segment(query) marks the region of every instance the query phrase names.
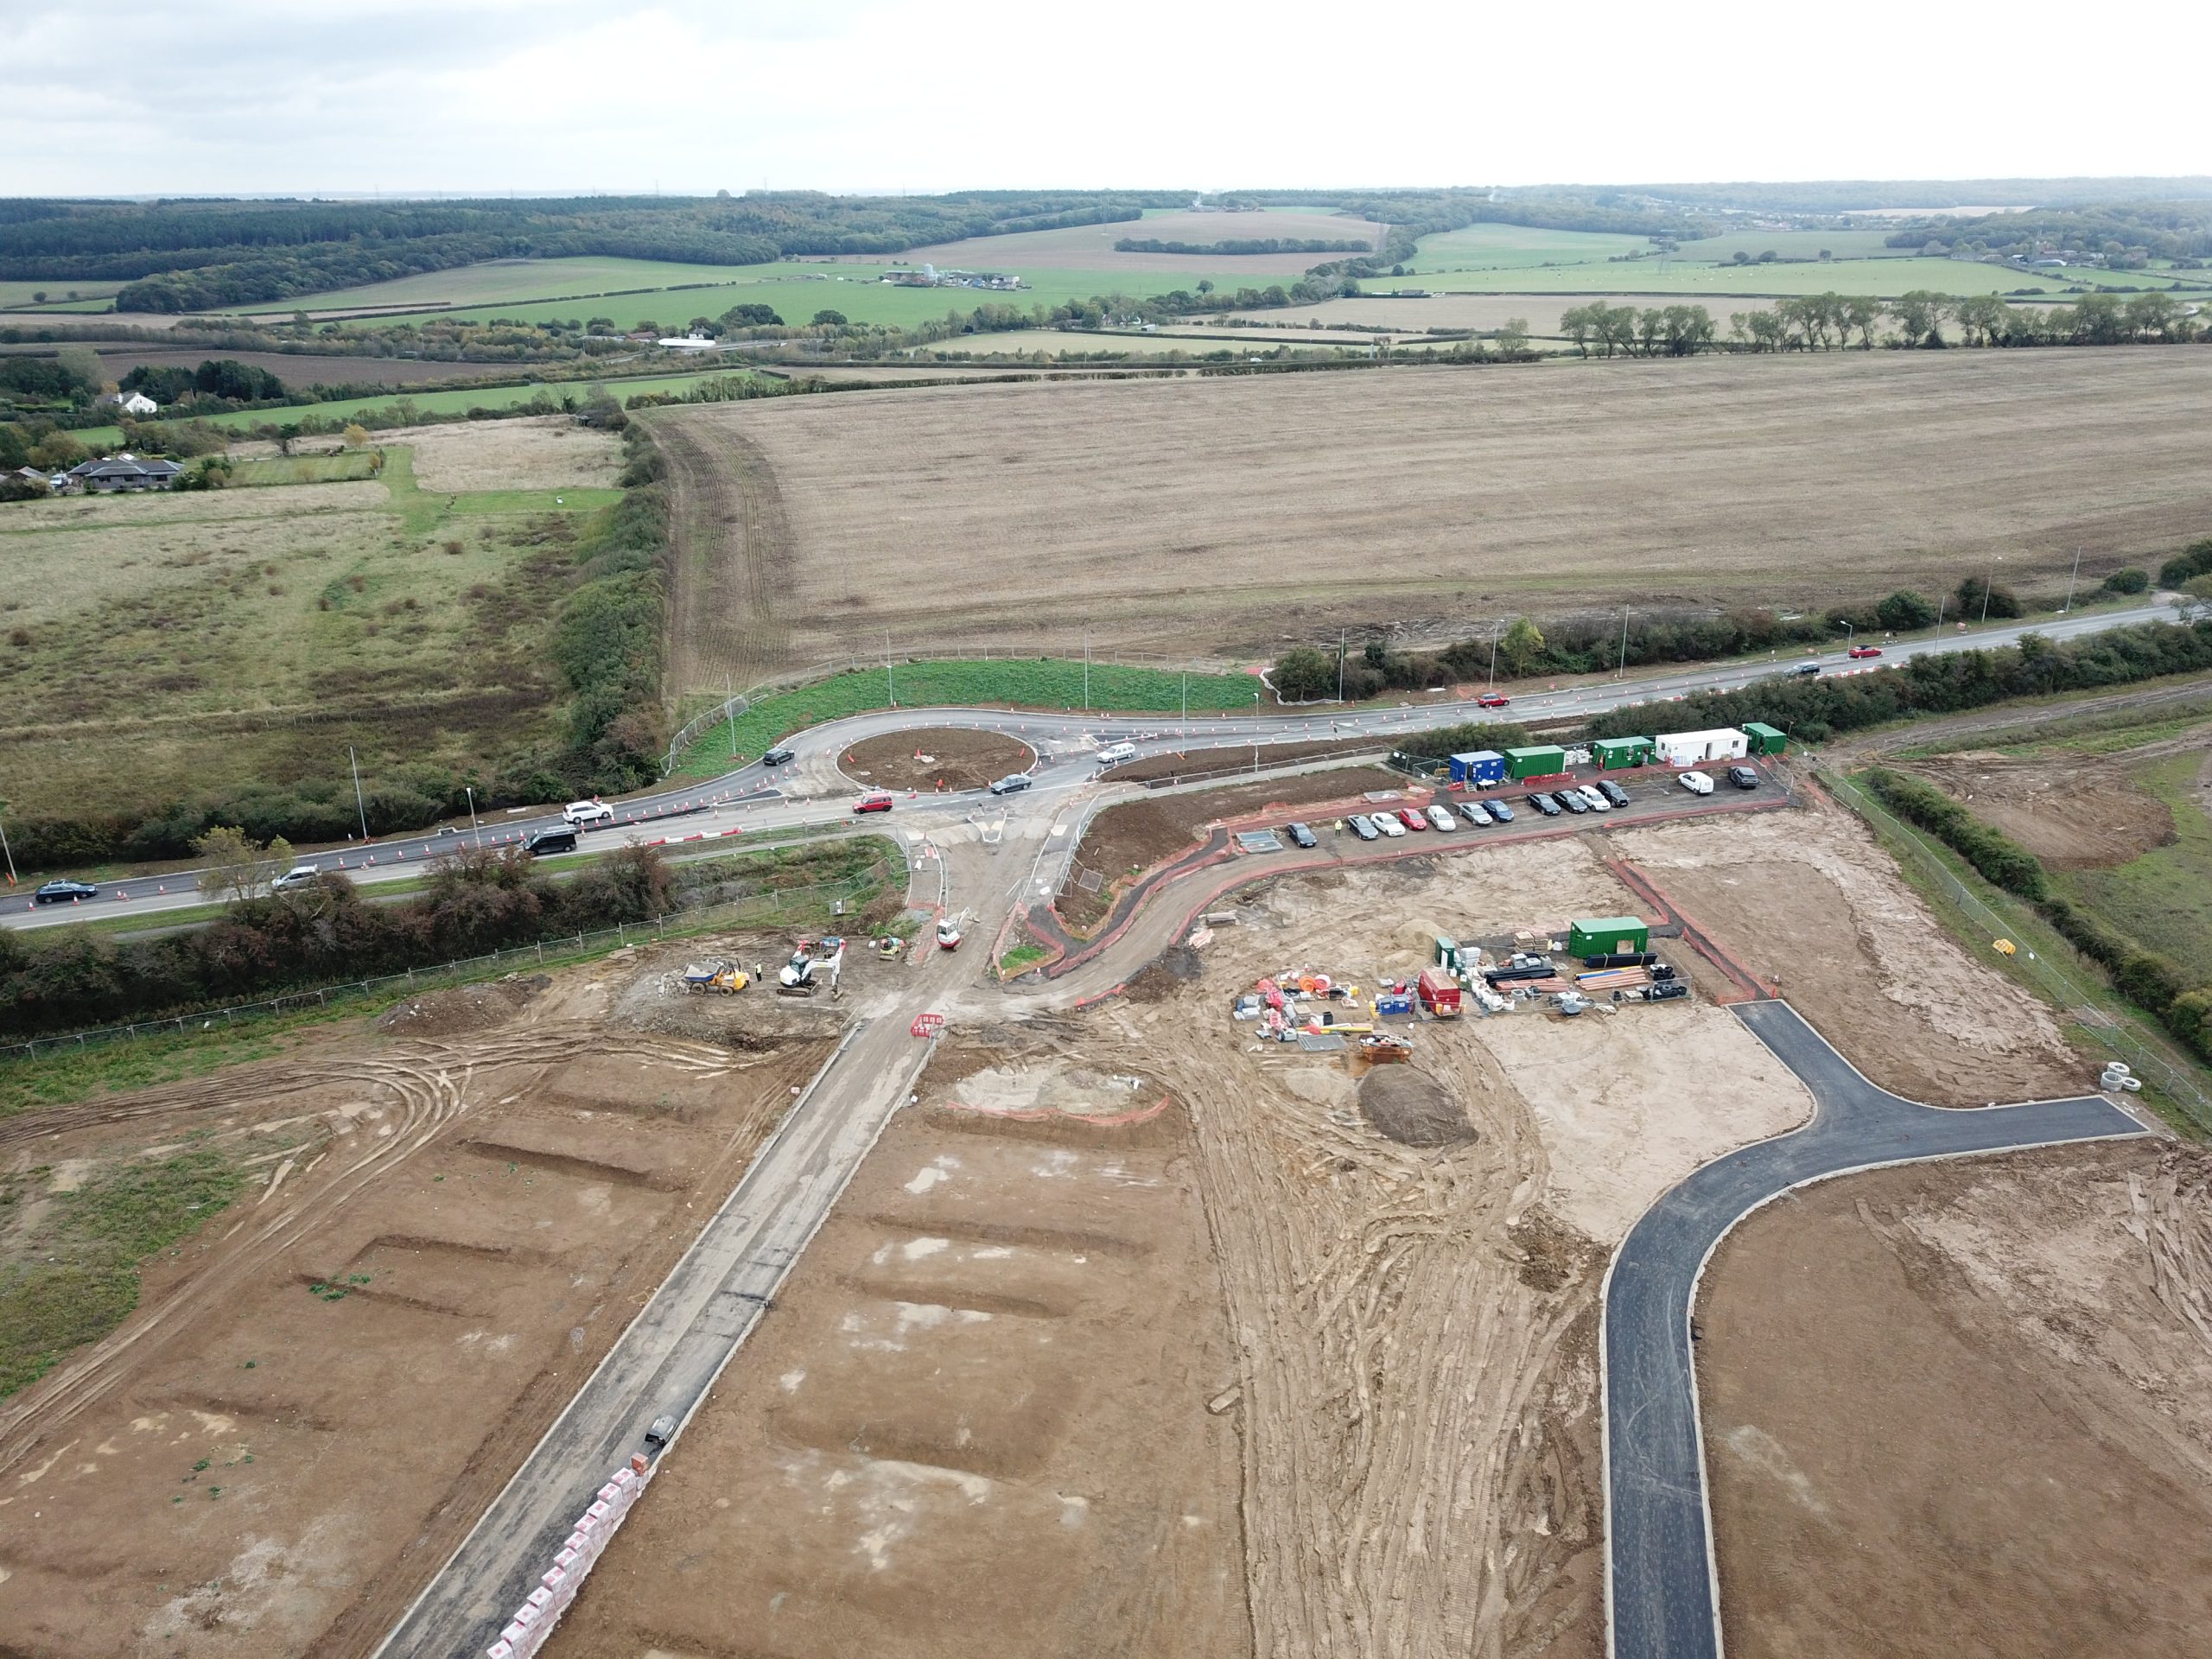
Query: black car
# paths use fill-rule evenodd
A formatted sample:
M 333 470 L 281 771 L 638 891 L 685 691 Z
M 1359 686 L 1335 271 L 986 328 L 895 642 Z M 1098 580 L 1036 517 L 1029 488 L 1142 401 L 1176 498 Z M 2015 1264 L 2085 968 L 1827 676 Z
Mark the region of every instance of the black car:
M 1617 809 L 1627 806 L 1630 803 L 1630 798 L 1625 790 L 1611 779 L 1599 779 L 1596 786 L 1603 796 Z
M 1588 804 L 1575 790 L 1564 789 L 1552 792 L 1552 798 L 1568 812 L 1574 815 L 1586 814 L 1592 810 Z
M 1759 776 L 1754 769 L 1745 766 L 1734 766 L 1728 769 L 1727 777 L 1730 783 L 1738 789 L 1750 790 L 1758 788 L 1759 785 Z
M 1497 823 L 1512 823 L 1515 816 L 1511 808 L 1501 800 L 1489 799 L 1479 803 Z
M 1314 848 L 1317 844 L 1317 839 L 1308 826 L 1301 822 L 1291 822 L 1286 825 L 1286 833 L 1294 844 L 1301 849 Z
M 576 851 L 578 844 L 577 831 L 572 827 L 564 825 L 538 830 L 529 836 L 524 844 L 524 850 L 532 857 Z
M 1362 842 L 1373 842 L 1378 838 L 1379 833 L 1370 817 L 1363 814 L 1351 815 L 1346 821 L 1348 827 Z
M 36 888 L 34 894 L 35 902 L 41 904 L 67 903 L 97 896 L 98 889 L 94 885 L 67 880 L 54 880 Z
M 771 767 L 786 764 L 797 759 L 795 751 L 787 747 L 772 747 L 760 756 L 760 762 L 763 766 Z
M 1546 817 L 1560 816 L 1561 809 L 1549 795 L 1540 791 L 1535 791 L 1525 795 L 1525 801 Z
M 1011 774 L 992 783 L 988 787 L 990 794 L 1002 796 L 1027 790 L 1032 786 L 1033 779 L 1028 774 Z

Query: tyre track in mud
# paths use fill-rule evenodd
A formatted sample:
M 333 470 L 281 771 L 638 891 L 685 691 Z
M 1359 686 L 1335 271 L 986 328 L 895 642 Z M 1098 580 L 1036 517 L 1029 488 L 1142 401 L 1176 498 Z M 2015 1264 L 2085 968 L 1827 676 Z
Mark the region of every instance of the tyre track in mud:
M 772 464 L 757 443 L 732 428 L 721 428 L 710 442 L 680 412 L 653 419 L 648 428 L 667 466 L 671 491 L 672 569 L 667 696 L 673 701 L 697 692 L 721 695 L 727 683 L 748 687 L 791 666 L 790 632 L 778 613 L 778 596 L 789 591 L 795 550 L 792 531 Z
M 1495 1065 L 1471 1040 L 1435 1056 L 1478 1131 L 1476 1142 L 1439 1152 L 1390 1143 L 1367 1127 L 1333 1067 L 1256 1064 L 1225 1036 L 1213 1052 L 1172 1039 L 1173 1011 L 1121 1013 L 1149 1064 L 1186 1103 L 1198 1131 L 1207 1214 L 1241 1366 L 1247 1584 L 1256 1651 L 1271 1656 L 1470 1654 L 1492 1659 L 1548 1652 L 1559 1631 L 1593 1622 L 1562 1611 L 1544 1541 L 1594 1544 L 1598 1517 L 1562 1497 L 1597 1480 L 1572 1478 L 1574 1464 L 1594 1457 L 1594 1307 L 1603 1251 L 1531 1208 L 1548 1166 L 1534 1122 Z M 1587 1447 L 1559 1433 L 1559 1419 L 1580 1414 Z

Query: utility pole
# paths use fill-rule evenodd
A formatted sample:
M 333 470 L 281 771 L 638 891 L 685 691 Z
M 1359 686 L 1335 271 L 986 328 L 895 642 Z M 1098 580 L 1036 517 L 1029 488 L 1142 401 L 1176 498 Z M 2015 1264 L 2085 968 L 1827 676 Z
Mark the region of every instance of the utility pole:
M 897 707 L 892 659 L 891 631 L 886 627 L 886 664 L 887 699 L 893 708 Z
M 1624 677 L 1625 653 L 1627 648 L 1630 608 L 1624 603 L 1622 637 L 1619 658 L 1617 666 L 1617 680 Z
M 1991 594 L 1993 584 L 1994 564 L 1999 561 L 1993 556 L 1988 576 L 1986 578 L 1984 597 L 1980 622 L 1986 625 L 1987 620 Z
M 4 823 L 0 823 L 0 856 L 4 856 L 9 884 L 11 887 L 17 884 L 16 874 L 12 862 L 12 854 L 8 846 L 4 831 Z M 4 806 L 4 803 L 0 803 L 0 806 Z
M 1188 671 L 1186 667 L 1181 673 L 1182 723 L 1186 725 L 1188 717 Z
M 2063 608 L 2063 613 L 2070 613 L 2071 601 L 2078 578 L 2079 567 L 2083 550 L 2077 546 L 2065 603 Z
M 472 836 L 477 850 L 481 851 L 480 829 L 473 798 L 473 786 L 465 785 L 472 825 Z
M 1940 632 L 1945 605 L 1948 600 L 1948 594 L 1939 594 L 1939 603 L 1938 613 L 1934 626 Z
M 1087 713 L 1090 701 L 1089 690 L 1090 651 L 1087 627 L 1084 632 L 1084 667 L 1082 710 Z
M 350 765 L 357 798 L 357 810 L 359 818 L 362 841 L 366 842 L 369 838 L 365 820 L 365 808 L 359 775 L 358 760 L 354 747 L 349 745 L 348 750 Z
M 734 683 L 729 674 L 726 671 L 726 696 L 725 712 L 730 728 L 730 750 L 733 761 L 737 758 L 734 687 Z
M 1340 629 L 1338 683 L 1337 699 L 1341 704 L 1344 699 L 1346 639 L 1346 631 Z
M 1494 621 L 1492 646 L 1489 675 L 1489 685 L 1491 690 L 1495 690 L 1497 658 L 1499 635 L 1502 626 L 1502 620 Z

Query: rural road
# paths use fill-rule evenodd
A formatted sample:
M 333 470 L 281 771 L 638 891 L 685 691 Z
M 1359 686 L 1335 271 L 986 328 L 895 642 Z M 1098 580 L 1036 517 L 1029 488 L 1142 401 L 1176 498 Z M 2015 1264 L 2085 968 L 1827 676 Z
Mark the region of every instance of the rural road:
M 849 821 L 852 786 L 836 773 L 836 760 L 852 742 L 931 725 L 1007 731 L 1039 748 L 1038 790 L 1072 790 L 1090 780 L 1089 753 L 1096 742 L 1132 741 L 1141 755 L 1298 740 L 1370 736 L 1394 744 L 1411 732 L 1467 721 L 1558 720 L 1707 690 L 1740 689 L 1809 660 L 1827 672 L 1869 671 L 1839 650 L 1815 657 L 1705 666 L 1540 692 L 1517 692 L 1506 710 L 1484 710 L 1471 702 L 1433 702 L 1331 714 L 1327 706 L 1273 714 L 1172 720 L 1161 715 L 1071 715 L 978 709 L 892 709 L 811 727 L 788 740 L 798 758 L 779 769 L 748 763 L 712 779 L 688 782 L 613 804 L 622 823 L 584 836 L 586 845 L 770 831 Z M 508 845 L 560 821 L 555 813 L 502 813 L 473 829 L 396 836 L 302 855 L 298 861 L 345 872 L 366 885 L 420 875 L 427 861 L 466 845 Z M 23 930 L 113 914 L 118 901 L 142 915 L 204 905 L 194 872 L 187 869 L 99 883 L 97 898 L 42 907 L 20 889 L 0 902 L 0 925 Z M 2026 632 L 2058 640 L 2171 616 L 2171 606 L 2157 603 L 1994 627 L 1892 647 L 1888 661 L 2013 644 Z M 928 823 L 957 822 L 975 808 L 979 795 L 971 792 L 901 804 Z
M 1891 1094 L 1869 1083 L 1784 1001 L 1738 1004 L 1733 1012 L 1812 1091 L 1815 1115 L 1795 1132 L 1742 1148 L 1696 1171 L 1657 1200 L 1624 1240 L 1606 1277 L 1602 1338 L 1607 1508 L 1609 1659 L 1719 1659 L 1719 1597 L 1695 1384 L 1692 1315 L 1697 1281 L 1719 1241 L 1750 1211 L 1799 1185 L 1872 1166 L 2147 1133 L 2139 1122 L 2099 1096 L 1967 1110 L 1929 1108 Z

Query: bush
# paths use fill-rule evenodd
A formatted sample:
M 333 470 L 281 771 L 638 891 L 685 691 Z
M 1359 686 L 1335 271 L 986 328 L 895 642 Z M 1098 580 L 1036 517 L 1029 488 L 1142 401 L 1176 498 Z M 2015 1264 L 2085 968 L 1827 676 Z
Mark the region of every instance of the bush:
M 2047 891 L 2044 871 L 2034 855 L 2001 833 L 1980 823 L 1955 801 L 1922 781 L 1878 766 L 1866 773 L 1866 782 L 1898 816 L 1932 832 L 1967 859 L 1981 875 L 1994 885 L 2034 901 L 2044 899 Z
M 1985 613 L 1991 618 L 2018 618 L 2025 613 L 2017 595 L 2005 588 L 1990 583 L 1983 577 L 1971 576 L 1960 582 L 1956 595 L 1959 604 L 1958 615 L 1961 620 L 1980 620 Z
M 2138 568 L 2126 568 L 2113 572 L 2105 578 L 2101 585 L 2101 591 L 2115 594 L 2130 595 L 2144 594 L 2150 587 L 2149 573 Z
M 1898 590 L 1882 600 L 1875 608 L 1877 620 L 1881 626 L 1897 632 L 1913 631 L 1932 626 L 1937 619 L 1937 607 L 1918 593 L 1910 590 Z

